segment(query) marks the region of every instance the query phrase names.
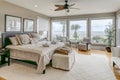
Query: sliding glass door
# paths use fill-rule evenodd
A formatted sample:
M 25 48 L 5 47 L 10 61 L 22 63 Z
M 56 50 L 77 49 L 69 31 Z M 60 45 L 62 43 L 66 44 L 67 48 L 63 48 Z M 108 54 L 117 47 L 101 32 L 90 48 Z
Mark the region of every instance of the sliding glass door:
M 117 30 L 116 37 L 116 46 L 120 46 L 120 14 L 118 14 L 117 17 L 117 23 L 116 32 Z

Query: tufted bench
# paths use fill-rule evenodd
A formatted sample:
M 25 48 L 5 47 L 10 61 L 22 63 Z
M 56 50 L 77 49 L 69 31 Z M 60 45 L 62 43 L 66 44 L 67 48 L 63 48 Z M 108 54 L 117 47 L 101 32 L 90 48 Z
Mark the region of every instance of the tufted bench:
M 52 61 L 52 66 L 55 68 L 57 68 L 65 70 L 70 70 L 72 67 L 75 61 L 75 52 L 73 51 L 67 55 L 55 53 L 53 56 Z

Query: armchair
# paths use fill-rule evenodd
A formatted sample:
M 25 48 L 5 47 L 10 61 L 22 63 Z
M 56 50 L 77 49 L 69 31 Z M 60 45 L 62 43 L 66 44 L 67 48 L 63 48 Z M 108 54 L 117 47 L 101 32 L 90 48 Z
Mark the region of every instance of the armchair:
M 82 42 L 78 44 L 78 50 L 82 50 L 85 51 L 90 50 L 90 43 L 91 43 L 89 38 L 88 37 L 84 37 Z

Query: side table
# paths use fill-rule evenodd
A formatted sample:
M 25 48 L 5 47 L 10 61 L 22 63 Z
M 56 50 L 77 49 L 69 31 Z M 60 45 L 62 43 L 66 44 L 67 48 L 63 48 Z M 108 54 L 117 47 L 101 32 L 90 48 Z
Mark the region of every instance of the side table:
M 10 57 L 9 50 L 7 49 L 0 49 L 0 65 L 3 64 L 8 63 L 9 66 L 10 64 Z

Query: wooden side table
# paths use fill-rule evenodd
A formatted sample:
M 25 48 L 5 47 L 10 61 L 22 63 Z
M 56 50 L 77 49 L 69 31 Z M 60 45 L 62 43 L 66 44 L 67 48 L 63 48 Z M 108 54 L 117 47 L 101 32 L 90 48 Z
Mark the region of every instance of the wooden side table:
M 0 58 L 1 56 L 0 61 L 0 65 L 3 64 L 8 63 L 9 66 L 10 64 L 10 57 L 9 50 L 7 49 L 0 49 Z

